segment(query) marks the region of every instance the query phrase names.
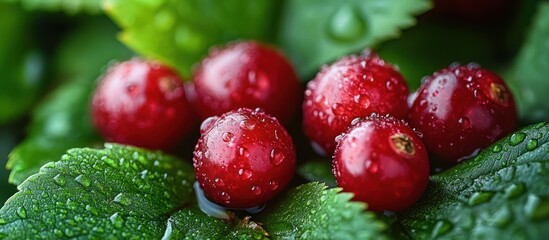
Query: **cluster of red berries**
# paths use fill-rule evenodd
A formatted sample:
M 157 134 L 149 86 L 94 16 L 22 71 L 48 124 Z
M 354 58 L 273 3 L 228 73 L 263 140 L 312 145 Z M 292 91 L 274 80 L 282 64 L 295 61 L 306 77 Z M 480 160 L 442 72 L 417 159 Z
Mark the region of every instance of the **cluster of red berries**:
M 115 65 L 106 73 L 93 97 L 92 108 L 93 123 L 107 140 L 148 148 L 168 150 L 192 130 L 196 116 L 203 120 L 200 129 L 201 135 L 194 150 L 193 161 L 197 180 L 208 199 L 218 204 L 232 208 L 250 208 L 264 203 L 283 190 L 293 177 L 296 163 L 296 154 L 292 139 L 282 124 L 288 124 L 299 108 L 301 97 L 300 85 L 294 70 L 284 56 L 274 49 L 254 42 L 238 42 L 211 51 L 209 56 L 196 68 L 192 82 L 186 86 L 174 71 L 155 62 L 135 59 Z M 442 167 L 452 166 L 512 131 L 516 122 L 516 111 L 512 95 L 502 79 L 493 73 L 473 64 L 465 66 L 453 65 L 427 78 L 417 92 L 410 95 L 404 79 L 396 69 L 372 52 L 347 56 L 322 69 L 314 79 L 308 83 L 303 104 L 303 131 L 318 152 L 333 156 L 333 170 L 339 186 L 355 195 L 354 199 L 367 202 L 372 211 L 397 211 L 409 207 L 421 196 L 427 185 L 430 171 L 428 153 L 432 164 Z

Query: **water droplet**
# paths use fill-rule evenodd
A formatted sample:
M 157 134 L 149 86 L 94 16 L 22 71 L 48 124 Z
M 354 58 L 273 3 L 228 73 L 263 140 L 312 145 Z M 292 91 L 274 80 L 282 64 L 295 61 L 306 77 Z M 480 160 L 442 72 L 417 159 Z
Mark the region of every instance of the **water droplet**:
M 509 144 L 512 146 L 515 146 L 523 142 L 526 136 L 526 134 L 522 132 L 517 132 L 512 134 L 509 140 Z
M 336 103 L 335 102 L 332 106 L 332 108 L 333 112 L 337 115 L 341 114 L 345 114 L 346 110 L 344 106 L 340 104 Z
M 278 187 L 279 186 L 277 181 L 273 180 L 272 179 L 269 183 L 269 188 L 272 190 L 276 190 Z
M 26 207 L 20 206 L 22 207 L 18 207 L 16 211 L 16 214 L 22 219 L 28 218 L 27 217 L 27 212 L 25 208 Z
M 526 203 L 524 207 L 524 210 L 527 216 L 532 220 L 540 220 L 545 219 L 549 217 L 549 198 L 545 197 L 541 197 L 536 195 L 530 194 L 532 195 L 529 195 Z
M 247 179 L 251 178 L 253 173 L 252 172 L 252 171 L 247 169 L 241 168 L 243 169 L 239 169 L 238 174 L 242 179 Z
M 490 200 L 494 194 L 493 192 L 475 192 L 469 199 L 469 205 L 472 206 L 478 205 L 486 202 Z
M 367 161 L 365 161 L 365 166 L 368 172 L 372 174 L 374 174 L 378 173 L 379 168 L 378 164 L 373 162 L 369 160 Z
M 230 196 L 228 193 L 224 192 L 220 192 L 219 195 L 220 196 L 222 200 L 227 201 L 229 201 L 231 197 Z
M 389 80 L 389 81 L 386 82 L 386 89 L 390 91 L 392 91 L 394 83 L 393 82 Z
M 123 218 L 117 212 L 115 213 L 109 217 L 110 220 L 113 225 L 117 228 L 121 228 L 123 226 L 124 222 Z
M 499 144 L 495 144 L 492 149 L 492 152 L 497 153 L 501 152 L 502 148 L 503 147 Z
M 343 41 L 347 42 L 356 40 L 364 35 L 366 29 L 366 25 L 360 13 L 356 10 L 357 8 L 349 4 L 347 4 L 339 8 L 331 18 L 328 29 L 330 36 L 339 41 Z
M 114 168 L 118 168 L 118 163 L 113 159 L 106 156 L 103 156 L 101 159 L 106 163 L 109 165 Z
M 65 186 L 66 182 L 66 180 L 64 176 L 60 174 L 58 174 L 53 178 L 55 183 L 55 184 L 62 187 Z
M 242 147 L 237 148 L 239 149 L 239 153 L 238 151 L 239 156 L 249 157 L 249 154 L 246 148 Z
M 471 128 L 471 122 L 469 118 L 465 117 L 462 117 L 458 119 L 458 123 L 461 127 L 462 129 L 466 129 Z
M 84 175 L 80 175 L 75 178 L 75 181 L 84 187 L 87 188 L 91 186 L 91 180 L 87 177 Z
M 223 180 L 219 178 L 215 178 L 214 180 L 215 186 L 219 187 L 223 187 L 225 184 Z
M 285 158 L 283 151 L 279 150 L 281 149 L 273 148 L 270 153 L 270 162 L 275 166 L 276 166 L 282 163 Z
M 129 206 L 131 202 L 131 201 L 126 194 L 120 193 L 118 195 L 117 194 L 113 200 L 116 203 L 118 203 L 124 206 Z
M 433 228 L 433 230 L 432 234 L 433 238 L 436 238 L 448 232 L 453 228 L 453 224 L 450 222 L 446 220 L 438 220 Z
M 527 146 L 527 150 L 530 151 L 531 151 L 537 148 L 538 146 L 538 140 L 534 139 L 532 139 L 528 141 Z
M 244 130 L 252 130 L 254 129 L 256 125 L 253 121 L 247 120 L 242 120 L 239 124 L 240 128 Z
M 508 207 L 502 207 L 502 208 L 495 212 L 488 221 L 492 225 L 499 227 L 504 227 L 510 223 L 513 218 L 513 215 L 511 211 Z
M 98 216 L 99 213 L 97 209 L 94 207 L 90 205 L 86 205 L 85 208 L 85 209 L 93 215 L 96 216 Z
M 365 95 L 355 95 L 353 98 L 354 102 L 358 104 L 360 104 L 361 107 L 366 108 L 370 105 L 370 99 Z
M 218 117 L 213 116 L 215 117 L 210 117 L 204 120 L 201 124 L 200 129 L 200 133 L 202 133 L 202 134 L 209 130 L 215 123 L 218 119 Z
M 78 203 L 73 201 L 69 198 L 70 199 L 67 199 L 66 203 L 66 207 L 70 210 L 74 210 L 78 209 Z
M 516 183 L 508 186 L 504 191 L 504 196 L 507 198 L 513 198 L 518 196 L 525 192 L 525 185 L 522 183 Z
M 4 225 L 7 224 L 7 220 L 6 220 L 2 218 L 0 218 L 0 225 Z
M 232 142 L 234 139 L 234 134 L 230 132 L 224 132 L 222 135 L 222 140 L 225 142 Z
M 262 191 L 260 187 L 258 186 L 253 186 L 251 190 L 252 190 L 252 192 L 256 195 L 260 195 Z

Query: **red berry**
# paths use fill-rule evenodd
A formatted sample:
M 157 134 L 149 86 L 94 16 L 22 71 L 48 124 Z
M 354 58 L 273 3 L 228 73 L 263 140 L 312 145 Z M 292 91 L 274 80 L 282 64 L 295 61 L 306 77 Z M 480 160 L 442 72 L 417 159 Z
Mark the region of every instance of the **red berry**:
M 401 74 L 390 65 L 386 63 L 375 53 L 366 53 L 360 56 L 354 55 L 342 58 L 330 66 L 324 68 L 313 80 L 308 83 L 303 106 L 303 128 L 306 135 L 315 145 L 319 145 L 327 154 L 332 154 L 335 147 L 335 137 L 346 131 L 352 120 L 358 117 L 366 117 L 372 113 L 389 114 L 402 119 L 407 113 L 407 98 L 409 91 Z
M 408 208 L 420 198 L 427 186 L 429 177 L 429 161 L 424 145 L 414 131 L 404 122 L 388 115 L 384 117 L 375 114 L 353 125 L 342 137 L 338 137 L 339 141 L 335 152 L 333 164 L 337 183 L 345 191 L 355 193 L 354 200 L 362 201 L 368 203 L 368 210 L 381 211 L 387 210 L 396 211 Z
M 174 71 L 155 62 L 135 59 L 113 65 L 103 77 L 93 96 L 91 111 L 94 125 L 107 140 L 152 149 L 159 149 L 166 150 L 176 145 L 180 139 L 190 131 L 194 122 L 191 108 L 186 99 L 182 81 Z
M 258 107 L 263 109 L 268 113 L 276 117 L 283 123 L 288 123 L 298 108 L 300 97 L 300 85 L 294 70 L 286 58 L 276 50 L 254 42 L 249 41 L 234 43 L 224 47 L 214 49 L 195 71 L 193 83 L 188 88 L 188 95 L 196 111 L 202 119 L 212 116 L 220 115 L 228 111 L 243 107 L 254 108 Z
M 259 109 L 253 110 L 242 108 L 224 114 L 220 117 L 212 117 L 205 120 L 201 127 L 201 135 L 195 148 L 193 161 L 196 176 L 199 183 L 206 196 L 212 201 L 221 205 L 234 208 L 247 208 L 259 205 L 264 203 L 283 190 L 293 176 L 296 162 L 296 155 L 291 137 L 275 118 L 270 116 Z
M 488 146 L 495 141 L 513 131 L 517 121 L 517 116 L 513 96 L 503 80 L 494 73 L 484 69 L 475 64 L 464 66 L 454 65 L 439 71 L 430 76 L 420 88 L 408 116 L 411 125 L 423 131 L 423 140 L 429 152 L 434 159 L 437 166 L 443 167 L 455 164 L 479 150 Z

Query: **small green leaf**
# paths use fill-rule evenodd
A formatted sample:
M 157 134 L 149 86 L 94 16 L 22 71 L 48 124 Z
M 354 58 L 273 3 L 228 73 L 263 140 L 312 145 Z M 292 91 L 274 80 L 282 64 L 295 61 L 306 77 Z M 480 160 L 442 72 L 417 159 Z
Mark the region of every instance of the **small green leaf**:
M 56 59 L 58 77 L 64 80 L 61 85 L 50 94 L 36 109 L 33 113 L 31 121 L 28 127 L 28 134 L 25 140 L 13 150 L 8 161 L 7 168 L 12 170 L 10 177 L 10 183 L 19 184 L 29 176 L 37 172 L 42 165 L 48 162 L 58 160 L 67 149 L 75 147 L 89 147 L 101 141 L 92 125 L 89 110 L 91 94 L 96 84 L 96 80 L 102 70 L 110 61 L 131 57 L 131 53 L 115 39 L 116 28 L 109 21 L 93 21 L 83 25 L 65 40 Z
M 105 11 L 124 29 L 119 39 L 127 45 L 144 56 L 160 60 L 177 69 L 184 77 L 189 78 L 192 66 L 205 56 L 211 46 L 221 44 L 238 39 L 249 39 L 268 40 L 273 33 L 274 16 L 278 1 L 272 0 L 251 1 L 247 0 L 226 0 L 222 1 L 208 0 L 155 0 L 145 1 L 123 0 L 106 0 L 105 5 Z
M 302 177 L 308 181 L 313 182 L 320 182 L 325 184 L 330 187 L 337 187 L 335 177 L 332 172 L 331 160 L 327 159 L 320 159 L 313 161 L 308 161 L 300 165 L 297 170 L 297 173 Z
M 213 218 L 206 215 L 197 208 L 192 208 L 179 211 L 168 219 L 169 228 L 171 228 L 170 237 L 172 239 L 243 239 L 267 239 L 268 234 L 264 231 L 260 225 L 251 221 L 247 218 L 242 220 L 234 226 L 230 226 L 225 222 L 219 219 Z
M 547 227 L 549 223 L 549 123 L 540 123 L 521 130 L 499 141 L 479 154 L 478 156 L 442 173 L 432 176 L 429 186 L 421 201 L 408 211 L 401 213 L 398 217 L 409 235 L 416 239 L 442 238 L 451 239 L 539 239 L 549 235 L 549 231 Z M 533 148 L 529 146 L 532 141 L 537 141 L 537 146 Z
M 103 150 L 87 149 L 72 149 L 57 162 L 48 163 L 42 167 L 39 173 L 30 177 L 18 187 L 20 191 L 10 198 L 0 211 L 0 235 L 15 239 L 42 238 L 76 238 L 84 236 L 90 238 L 133 238 L 158 239 L 164 235 L 170 211 L 176 208 L 194 202 L 192 186 L 194 179 L 192 165 L 160 153 L 149 152 L 136 148 L 107 144 Z
M 269 208 L 258 217 L 262 222 L 264 227 L 274 239 L 383 239 L 387 238 L 385 231 L 387 227 L 384 222 L 377 219 L 375 214 L 365 211 L 366 204 L 355 202 L 350 202 L 352 195 L 348 193 L 338 193 L 341 189 L 327 189 L 325 185 L 318 183 L 310 183 L 300 186 L 285 195 L 280 202 L 271 203 L 271 207 Z
M 35 10 L 58 11 L 63 11 L 70 14 L 75 14 L 83 12 L 92 14 L 96 14 L 102 12 L 100 7 L 102 0 L 7 0 L 14 2 L 18 1 L 22 4 L 25 9 L 30 10 Z
M 549 38 L 549 3 L 545 2 L 541 2 L 538 6 L 538 11 L 535 16 L 534 21 L 526 40 L 518 55 L 514 64 L 512 72 L 509 77 L 510 85 L 514 91 L 515 98 L 518 103 L 518 108 L 521 120 L 527 123 L 531 123 L 549 120 L 549 102 L 546 98 L 549 87 L 548 73 L 549 65 L 549 44 L 546 43 Z
M 373 46 L 385 40 L 397 37 L 401 29 L 409 27 L 415 24 L 414 16 L 428 10 L 431 6 L 431 2 L 426 0 L 398 0 L 394 1 L 378 0 L 342 0 L 338 1 L 324 0 L 296 0 L 287 2 L 283 7 L 279 39 L 280 45 L 290 57 L 296 67 L 301 78 L 305 80 L 318 70 L 320 66 L 334 60 L 343 55 L 362 50 L 366 47 Z

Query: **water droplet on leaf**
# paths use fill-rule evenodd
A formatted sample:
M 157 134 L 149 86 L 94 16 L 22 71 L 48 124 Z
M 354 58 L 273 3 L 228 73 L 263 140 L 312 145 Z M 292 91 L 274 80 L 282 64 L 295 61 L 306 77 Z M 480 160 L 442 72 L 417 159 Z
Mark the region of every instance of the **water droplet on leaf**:
M 356 10 L 357 8 L 348 4 L 339 8 L 331 18 L 329 22 L 329 28 L 328 26 L 329 35 L 334 39 L 338 41 L 347 42 L 355 41 L 364 35 L 366 29 L 366 25 L 364 20 L 361 14 Z
M 522 132 L 517 132 L 512 134 L 509 140 L 509 144 L 512 146 L 515 146 L 523 142 L 526 136 L 526 134 Z
M 482 191 L 484 192 L 475 192 L 469 199 L 469 205 L 471 206 L 475 206 L 486 202 L 490 200 L 494 194 L 493 192 L 488 192 Z

